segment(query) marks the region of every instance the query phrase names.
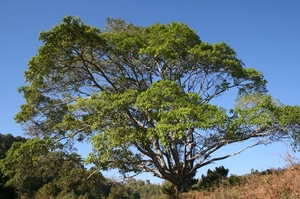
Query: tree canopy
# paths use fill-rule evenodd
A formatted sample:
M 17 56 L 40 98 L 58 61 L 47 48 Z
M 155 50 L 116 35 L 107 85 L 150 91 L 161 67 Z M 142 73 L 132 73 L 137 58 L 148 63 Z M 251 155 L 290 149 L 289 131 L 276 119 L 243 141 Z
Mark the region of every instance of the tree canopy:
M 39 38 L 43 43 L 38 52 L 29 62 L 29 67 L 25 74 L 26 82 L 30 85 L 19 88 L 26 100 L 26 104 L 22 105 L 21 110 L 16 116 L 16 121 L 27 127 L 27 133 L 36 136 L 46 136 L 58 140 L 89 140 L 93 147 L 93 151 L 89 156 L 86 162 L 95 164 L 98 168 L 106 170 L 116 168 L 123 172 L 149 172 L 156 176 L 169 181 L 175 185 L 177 192 L 186 191 L 189 183 L 198 169 L 215 161 L 221 160 L 237 154 L 252 146 L 272 141 L 276 139 L 295 138 L 296 144 L 299 140 L 300 106 L 287 106 L 272 98 L 267 91 L 263 74 L 253 68 L 246 68 L 233 49 L 224 42 L 212 44 L 202 42 L 196 32 L 183 23 L 162 24 L 158 23 L 145 27 L 136 26 L 119 19 L 107 19 L 107 24 L 103 30 L 85 24 L 77 17 L 66 16 L 63 21 L 50 30 L 41 32 Z M 213 158 L 214 152 L 229 144 L 262 137 L 253 144 L 235 153 Z M 229 90 L 237 90 L 237 105 L 229 111 L 211 103 L 212 99 L 220 97 Z
M 14 142 L 24 142 L 27 140 L 24 138 L 19 136 L 15 137 L 13 135 L 9 134 L 3 135 L 5 134 L 0 134 L 0 198 L 14 198 L 17 196 L 16 191 L 14 187 L 9 185 L 6 185 L 6 181 L 7 182 L 10 180 L 9 177 L 4 175 L 1 169 L 2 166 L 1 161 L 1 160 L 5 158 L 6 156 L 7 151 L 9 150 Z
M 41 139 L 36 138 L 27 140 L 25 143 L 23 138 L 17 137 L 15 138 L 10 135 L 0 135 L 9 141 L 13 139 L 16 140 L 7 151 L 6 156 L 2 159 L 0 159 L 1 178 L 0 184 L 1 196 L 4 198 L 45 198 L 54 197 L 63 198 L 67 197 L 74 198 L 102 198 L 109 195 L 111 186 L 106 178 L 104 178 L 98 169 L 92 168 L 90 170 L 86 170 L 83 166 L 82 161 L 79 155 L 75 153 L 69 154 L 61 151 L 62 143 L 47 138 Z

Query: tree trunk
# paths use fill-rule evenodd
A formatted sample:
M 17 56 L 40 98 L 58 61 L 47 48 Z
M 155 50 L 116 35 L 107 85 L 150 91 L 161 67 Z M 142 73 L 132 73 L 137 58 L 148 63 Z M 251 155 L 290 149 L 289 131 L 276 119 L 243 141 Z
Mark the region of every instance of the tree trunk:
M 189 191 L 188 190 L 188 185 L 190 180 L 185 178 L 179 181 L 177 182 L 179 183 L 174 184 L 175 194 L 179 195 L 177 194 L 181 193 Z

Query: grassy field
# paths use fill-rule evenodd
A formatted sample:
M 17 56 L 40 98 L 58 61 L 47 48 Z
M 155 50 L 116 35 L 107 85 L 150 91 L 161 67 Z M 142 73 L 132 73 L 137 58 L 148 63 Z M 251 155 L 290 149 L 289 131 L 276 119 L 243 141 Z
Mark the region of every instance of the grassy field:
M 240 181 L 235 186 L 231 186 L 230 184 L 225 181 L 215 188 L 209 191 L 196 191 L 190 192 L 180 195 L 179 199 L 187 199 L 185 198 L 194 199 L 300 199 L 300 164 L 294 164 L 284 169 L 272 169 L 268 172 L 262 173 L 254 173 L 245 175 L 240 177 Z

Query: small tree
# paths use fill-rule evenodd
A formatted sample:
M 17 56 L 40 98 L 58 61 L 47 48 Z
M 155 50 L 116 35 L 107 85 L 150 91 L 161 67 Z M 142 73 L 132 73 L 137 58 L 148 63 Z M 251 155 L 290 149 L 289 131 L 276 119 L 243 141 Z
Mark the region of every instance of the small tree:
M 300 120 L 300 108 L 296 106 L 285 106 L 274 100 L 266 92 L 266 81 L 263 77 L 262 73 L 252 68 L 245 68 L 241 60 L 236 57 L 235 51 L 223 42 L 214 44 L 202 42 L 196 32 L 183 23 L 174 23 L 165 25 L 157 23 L 147 27 L 140 27 L 118 19 L 107 19 L 107 25 L 103 31 L 85 24 L 78 18 L 66 16 L 61 24 L 48 31 L 43 31 L 39 38 L 43 43 L 37 55 L 29 61 L 29 68 L 25 73 L 26 82 L 30 85 L 19 88 L 26 99 L 26 104 L 22 105 L 21 110 L 16 117 L 16 121 L 25 124 L 30 135 L 47 136 L 60 140 L 81 140 L 88 138 L 94 149 L 87 161 L 102 169 L 118 168 L 122 173 L 135 172 L 149 172 L 158 177 L 170 181 L 178 192 L 186 191 L 197 170 L 204 166 L 240 153 L 250 147 L 277 139 L 289 138 L 298 136 Z M 223 108 L 211 103 L 213 99 L 220 97 L 230 89 L 236 89 L 238 93 L 238 104 L 229 113 Z M 265 138 L 235 153 L 217 157 L 213 156 L 215 152 L 230 144 L 261 137 Z
M 202 174 L 201 179 L 199 184 L 199 188 L 202 189 L 207 189 L 209 190 L 216 187 L 219 187 L 219 185 L 223 179 L 227 179 L 227 177 L 229 170 L 224 168 L 223 166 L 219 166 L 221 167 L 216 167 L 214 171 L 211 171 L 209 168 L 206 176 Z

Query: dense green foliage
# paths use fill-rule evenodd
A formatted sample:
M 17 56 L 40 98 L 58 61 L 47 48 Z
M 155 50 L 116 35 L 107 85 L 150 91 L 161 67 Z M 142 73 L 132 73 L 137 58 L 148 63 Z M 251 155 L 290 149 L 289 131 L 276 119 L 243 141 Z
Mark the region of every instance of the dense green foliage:
M 13 135 L 9 134 L 3 135 L 5 134 L 0 134 L 0 160 L 6 157 L 6 153 L 11 147 L 14 142 L 24 142 L 27 140 L 24 138 L 19 136 L 15 137 Z M 8 177 L 3 175 L 2 170 L 0 170 L 0 198 L 15 198 L 17 195 L 14 187 L 13 186 L 5 185 L 8 180 L 9 182 L 9 178 Z M 1 164 L 0 167 L 1 169 Z
M 55 143 L 48 139 L 38 140 L 40 139 L 26 139 L 22 137 L 15 137 L 9 134 L 5 135 L 0 134 L 1 155 L 0 164 L 1 171 L 0 180 L 0 198 L 38 198 L 42 199 L 49 198 L 75 198 L 82 199 L 121 198 L 136 199 L 141 198 L 147 199 L 153 197 L 157 197 L 162 195 L 160 185 L 151 184 L 150 181 L 146 181 L 131 179 L 127 179 L 125 183 L 117 182 L 113 180 L 104 178 L 100 172 L 95 168 L 91 168 L 86 170 L 81 162 L 81 158 L 76 153 L 70 154 L 64 153 L 59 149 L 62 147 L 60 143 Z
M 229 170 L 224 168 L 223 166 L 219 166 L 221 167 L 216 167 L 214 171 L 208 169 L 206 176 L 202 174 L 200 183 L 199 184 L 199 188 L 202 189 L 208 189 L 208 190 L 215 187 L 218 187 L 221 182 L 223 179 L 227 179 L 227 177 Z
M 10 134 L 5 134 L 7 135 L 1 134 L 0 135 L 0 159 L 1 159 L 5 158 L 6 154 L 6 153 L 11 147 L 14 142 L 24 142 L 27 140 L 23 137 L 19 136 L 16 137 Z
M 6 189 L 14 190 L 14 196 L 9 196 L 9 198 L 37 198 L 60 197 L 68 195 L 72 198 L 81 196 L 87 198 L 100 198 L 108 195 L 111 187 L 105 178 L 99 172 L 95 172 L 95 167 L 90 170 L 86 170 L 83 166 L 81 158 L 76 154 L 68 154 L 61 151 L 60 149 L 62 145 L 49 139 L 45 139 L 41 140 L 37 138 L 33 139 L 29 139 L 25 142 L 24 138 L 17 137 L 15 138 L 10 135 L 1 135 L 1 138 L 4 138 L 2 143 L 7 143 L 11 141 L 11 148 L 6 148 L 7 152 L 3 159 L 0 160 L 2 179 L 6 180 L 0 185 Z M 8 143 L 6 146 L 9 147 Z
M 202 42 L 196 32 L 184 24 L 175 22 L 167 25 L 157 23 L 147 27 L 140 27 L 118 19 L 108 19 L 106 27 L 102 30 L 85 24 L 78 18 L 66 16 L 61 24 L 48 31 L 42 31 L 39 38 L 43 43 L 37 54 L 29 62 L 29 68 L 25 73 L 26 82 L 30 85 L 19 88 L 26 100 L 15 120 L 26 125 L 28 134 L 67 142 L 89 140 L 94 149 L 86 163 L 93 163 L 100 169 L 118 168 L 122 173 L 132 173 L 149 172 L 158 177 L 170 181 L 178 192 L 186 191 L 199 168 L 211 163 L 240 153 L 251 146 L 234 153 L 219 157 L 214 157 L 214 152 L 229 144 L 262 137 L 253 146 L 277 140 L 294 138 L 296 145 L 299 140 L 300 108 L 296 106 L 286 106 L 273 99 L 266 91 L 266 82 L 262 73 L 252 68 L 245 68 L 241 60 L 236 57 L 235 51 L 224 42 L 213 44 Z M 229 90 L 237 90 L 237 105 L 229 113 L 224 109 L 210 102 L 215 98 L 220 97 Z

